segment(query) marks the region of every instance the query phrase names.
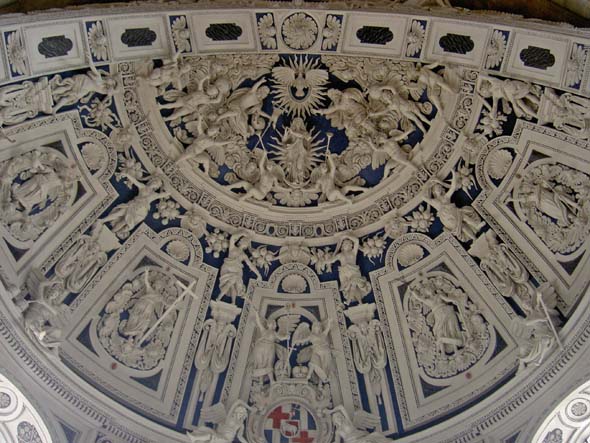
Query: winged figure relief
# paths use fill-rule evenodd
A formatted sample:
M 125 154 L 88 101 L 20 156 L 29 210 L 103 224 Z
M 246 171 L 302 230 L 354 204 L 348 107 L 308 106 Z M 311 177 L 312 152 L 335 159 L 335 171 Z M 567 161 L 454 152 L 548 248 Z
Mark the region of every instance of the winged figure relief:
M 330 343 L 329 333 L 333 323 L 332 318 L 323 322 L 315 321 L 311 324 L 303 322 L 298 325 L 293 335 L 293 342 L 294 346 L 310 344 L 300 351 L 297 356 L 297 363 L 301 365 L 308 364 L 307 379 L 310 380 L 314 373 L 321 383 L 327 383 L 332 369 L 332 351 Z
M 250 357 L 252 365 L 252 376 L 263 381 L 267 376 L 270 381 L 274 381 L 274 374 L 282 377 L 290 375 L 289 350 L 278 342 L 289 339 L 296 326 L 299 321 L 299 315 L 289 314 L 281 316 L 277 319 L 261 319 L 258 312 L 254 310 L 255 318 L 258 329 L 257 337 Z
M 276 102 L 280 108 L 297 117 L 303 117 L 310 114 L 319 108 L 326 96 L 326 88 L 325 86 L 328 81 L 328 71 L 319 67 L 319 60 L 310 58 L 306 56 L 290 58 L 285 66 L 280 66 L 272 68 L 272 78 L 274 82 L 273 88 L 276 95 Z

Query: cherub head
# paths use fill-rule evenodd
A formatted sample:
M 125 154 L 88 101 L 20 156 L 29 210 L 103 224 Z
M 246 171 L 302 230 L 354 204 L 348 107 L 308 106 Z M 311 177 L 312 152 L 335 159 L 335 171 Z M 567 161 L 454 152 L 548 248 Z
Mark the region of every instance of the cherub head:
M 432 195 L 435 199 L 440 197 L 444 196 L 445 192 L 444 188 L 441 184 L 437 183 L 432 186 L 431 191 Z
M 258 88 L 256 92 L 256 96 L 261 100 L 262 100 L 268 96 L 270 92 L 270 88 L 266 86 L 262 86 Z
M 247 409 L 243 406 L 239 405 L 241 406 L 236 406 L 233 412 L 232 416 L 236 421 L 243 422 L 246 418 L 248 414 Z
M 491 82 L 485 79 L 483 79 L 480 83 L 478 88 L 477 90 L 482 97 L 491 97 L 492 95 L 492 86 Z
M 352 240 L 347 238 L 343 240 L 341 246 L 341 250 L 348 252 L 352 251 L 354 248 L 354 244 Z
M 336 103 L 339 102 L 342 96 L 342 91 L 335 89 L 329 89 L 327 93 L 328 97 L 330 98 L 332 102 Z

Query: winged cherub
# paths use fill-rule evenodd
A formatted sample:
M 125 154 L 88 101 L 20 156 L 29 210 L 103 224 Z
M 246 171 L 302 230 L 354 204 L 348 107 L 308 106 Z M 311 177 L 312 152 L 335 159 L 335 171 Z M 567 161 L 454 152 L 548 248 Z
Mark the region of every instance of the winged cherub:
M 328 202 L 342 201 L 348 204 L 352 204 L 352 199 L 345 194 L 352 192 L 364 192 L 366 189 L 360 186 L 352 185 L 337 186 L 337 180 L 336 175 L 337 169 L 335 160 L 333 155 L 327 152 L 326 158 L 326 162 L 319 165 L 312 173 L 310 177 L 311 180 L 314 185 L 310 190 L 317 192 L 321 192 Z
M 209 175 L 211 156 L 214 158 L 216 163 L 222 163 L 225 156 L 224 146 L 231 143 L 234 140 L 215 140 L 220 133 L 219 127 L 213 126 L 205 130 L 203 126 L 202 115 L 199 115 L 197 123 L 199 134 L 185 150 L 183 154 L 176 160 L 176 164 L 180 165 L 187 160 L 192 160 L 203 167 L 206 174 Z
M 229 189 L 243 188 L 247 192 L 240 197 L 240 200 L 244 200 L 250 198 L 260 201 L 264 200 L 269 193 L 274 190 L 281 190 L 280 182 L 284 180 L 284 172 L 280 166 L 274 162 L 268 159 L 266 150 L 263 150 L 258 161 L 259 177 L 257 183 L 251 183 L 245 180 L 239 181 L 228 186 Z
M 320 383 L 327 383 L 332 366 L 332 353 L 329 336 L 330 330 L 333 324 L 333 319 L 329 318 L 326 322 L 321 322 L 316 320 L 312 322 L 311 329 L 308 323 L 303 322 L 298 325 L 293 336 L 293 344 L 296 345 L 311 343 L 311 345 L 301 351 L 298 356 L 297 361 L 300 364 L 309 362 L 308 365 L 307 380 L 309 381 L 314 374 L 318 377 Z

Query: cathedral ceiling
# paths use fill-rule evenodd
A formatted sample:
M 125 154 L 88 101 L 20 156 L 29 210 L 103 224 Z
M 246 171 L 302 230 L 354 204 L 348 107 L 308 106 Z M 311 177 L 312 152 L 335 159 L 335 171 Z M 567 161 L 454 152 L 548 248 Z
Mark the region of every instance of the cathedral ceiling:
M 574 355 L 586 328 L 580 309 L 589 281 L 590 184 L 588 51 L 590 34 L 571 28 L 441 7 L 420 10 L 430 2 L 410 1 L 394 10 L 368 10 L 277 7 L 222 9 L 176 5 L 168 9 L 71 11 L 1 19 L 0 145 L 0 274 L 5 290 L 0 330 L 25 371 L 35 374 L 54 390 L 54 401 L 103 424 L 92 441 L 225 442 L 342 443 L 476 441 L 484 434 L 503 441 L 527 441 L 532 435 L 485 430 L 532 397 L 556 372 L 563 355 Z

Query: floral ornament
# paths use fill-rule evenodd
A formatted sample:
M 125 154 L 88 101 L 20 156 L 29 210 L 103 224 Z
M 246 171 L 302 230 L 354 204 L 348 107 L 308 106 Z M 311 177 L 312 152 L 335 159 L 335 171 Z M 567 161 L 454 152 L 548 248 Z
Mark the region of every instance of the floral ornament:
M 498 67 L 501 63 L 505 53 L 507 46 L 507 37 L 503 32 L 499 30 L 495 30 L 492 35 L 488 48 L 487 56 L 485 65 L 486 69 L 493 69 Z
M 86 143 L 81 149 L 82 156 L 86 164 L 90 170 L 99 170 L 104 166 L 107 161 L 108 157 L 106 150 L 101 146 L 97 144 L 93 143 Z
M 385 249 L 385 244 L 384 235 L 376 235 L 366 239 L 360 247 L 360 251 L 375 265 L 375 259 L 381 260 L 383 253 Z
M 19 443 L 41 443 L 41 438 L 35 426 L 30 423 L 26 421 L 22 421 L 24 422 L 19 423 L 17 427 L 17 437 Z
M 251 252 L 252 258 L 255 265 L 259 268 L 263 269 L 264 273 L 267 274 L 269 270 L 270 264 L 274 261 L 277 254 L 269 250 L 265 246 L 261 246 Z
M 20 33 L 16 32 L 9 33 L 7 37 L 7 52 L 8 60 L 11 65 L 12 71 L 17 74 L 22 75 L 27 72 L 26 65 L 26 51 L 21 38 Z
M 583 74 L 587 56 L 587 51 L 583 45 L 575 44 L 573 48 L 569 59 L 566 65 L 567 68 L 566 73 L 566 85 L 569 87 L 573 87 L 577 85 L 581 82 Z
M 427 233 L 435 219 L 434 215 L 432 214 L 428 205 L 421 205 L 418 209 L 418 211 L 414 211 L 413 213 L 406 217 L 410 230 L 418 232 Z
M 108 40 L 105 34 L 103 27 L 102 22 L 98 21 L 91 25 L 87 32 L 88 43 L 90 48 L 91 53 L 95 60 L 100 61 L 107 60 L 108 56 Z
M 473 177 L 473 170 L 467 166 L 463 165 L 457 169 L 458 183 L 461 189 L 468 194 L 470 189 L 475 186 L 475 181 Z
M 319 198 L 319 194 L 317 192 L 304 190 L 300 189 L 285 189 L 275 193 L 275 197 L 278 202 L 282 205 L 290 207 L 303 207 L 309 205 L 314 201 L 315 201 Z
M 87 111 L 88 114 L 81 116 L 85 124 L 90 127 L 100 127 L 103 131 L 109 128 L 120 125 L 120 120 L 110 108 L 112 101 L 112 96 L 109 95 L 102 100 L 95 98 L 87 105 L 80 106 L 80 111 Z
M 11 403 L 11 397 L 7 394 L 3 392 L 1 393 L 0 394 L 0 409 L 5 409 L 9 407 Z
M 205 249 L 205 253 L 212 254 L 214 258 L 219 258 L 221 254 L 227 250 L 229 246 L 229 234 L 223 232 L 216 228 L 213 232 L 206 234 L 205 239 L 207 245 Z
M 331 15 L 327 15 L 325 26 L 322 32 L 323 39 L 322 44 L 322 50 L 331 50 L 335 49 L 339 39 L 341 31 L 341 22 L 338 18 L 338 16 Z
M 503 125 L 507 120 L 507 116 L 499 112 L 492 114 L 491 111 L 484 110 L 482 114 L 482 118 L 478 124 L 476 129 L 481 131 L 483 135 L 490 138 L 496 135 L 501 135 L 503 132 Z
M 385 236 L 394 239 L 410 231 L 427 233 L 435 219 L 428 205 L 421 205 L 418 209 L 411 214 L 404 217 L 395 212 L 386 223 L 385 228 Z
M 419 20 L 413 20 L 410 30 L 407 37 L 407 41 L 406 56 L 412 57 L 419 55 L 424 41 L 425 35 L 425 27 Z
M 177 52 L 191 52 L 190 37 L 190 30 L 188 29 L 186 17 L 181 15 L 180 17 L 175 18 L 171 25 L 172 36 Z
M 116 179 L 120 181 L 121 179 L 128 187 L 132 187 L 132 183 L 129 179 L 129 177 L 136 180 L 141 180 L 144 176 L 144 171 L 141 163 L 131 156 L 132 155 L 118 154 L 118 160 L 119 166 L 118 171 L 115 175 Z
M 282 25 L 282 34 L 285 44 L 292 49 L 299 50 L 304 50 L 309 48 L 316 42 L 318 35 L 318 26 L 314 19 L 309 15 L 303 12 L 299 12 L 291 15 L 285 19 Z
M 261 16 L 258 21 L 258 31 L 261 43 L 264 49 L 277 49 L 276 34 L 276 29 L 274 25 L 274 21 L 273 16 L 270 12 Z
M 181 227 L 190 231 L 199 238 L 205 234 L 206 230 L 206 223 L 203 218 L 199 210 L 197 205 L 194 205 L 189 209 L 181 216 Z
M 181 205 L 173 200 L 169 199 L 163 199 L 158 202 L 157 206 L 156 211 L 152 217 L 157 220 L 160 219 L 163 225 L 168 225 L 171 220 L 178 218 L 180 214 L 179 209 Z
M 554 429 L 545 436 L 542 443 L 562 443 L 563 441 L 562 434 L 563 434 L 561 429 L 557 428 L 555 429 Z

